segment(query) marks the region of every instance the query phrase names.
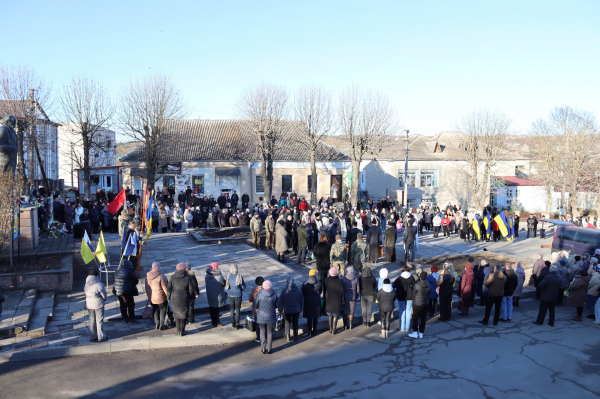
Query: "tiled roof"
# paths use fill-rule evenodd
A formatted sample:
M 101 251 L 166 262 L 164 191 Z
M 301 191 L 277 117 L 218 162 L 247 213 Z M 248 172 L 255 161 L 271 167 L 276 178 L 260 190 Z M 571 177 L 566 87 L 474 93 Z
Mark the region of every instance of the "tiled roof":
M 241 121 L 237 120 L 173 120 L 168 122 L 168 144 L 161 147 L 160 157 L 167 163 L 175 162 L 212 161 L 258 161 L 256 148 L 251 132 L 243 131 Z M 299 139 L 301 128 L 301 122 L 287 121 L 282 123 L 282 131 L 275 149 L 274 161 L 288 161 L 305 162 L 310 160 L 309 152 Z M 342 161 L 350 159 L 346 155 L 326 144 L 320 144 L 317 149 L 317 161 Z M 144 158 L 144 144 L 121 158 L 120 162 L 142 162 Z
M 495 179 L 504 181 L 506 186 L 538 186 L 542 185 L 541 183 L 532 179 L 521 178 L 514 176 L 496 176 Z

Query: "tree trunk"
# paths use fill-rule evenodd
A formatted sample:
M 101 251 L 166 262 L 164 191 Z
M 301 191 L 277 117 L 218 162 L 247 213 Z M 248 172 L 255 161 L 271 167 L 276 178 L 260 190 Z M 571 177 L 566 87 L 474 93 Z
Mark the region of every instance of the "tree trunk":
M 313 205 L 317 203 L 317 184 L 316 161 L 316 148 L 314 147 L 312 148 L 311 149 L 311 155 L 310 153 L 311 159 L 311 194 L 310 201 L 311 205 Z
M 27 177 L 25 172 L 24 149 L 24 137 L 25 127 L 22 123 L 18 123 L 17 132 L 16 130 L 17 140 L 17 179 L 20 184 L 20 195 L 24 195 L 26 191 L 27 181 Z
M 89 147 L 88 136 L 85 128 L 81 131 L 83 146 L 83 156 L 84 188 L 84 193 L 86 198 L 91 198 L 90 177 Z
M 550 218 L 552 199 L 552 186 L 548 185 L 547 185 L 545 189 L 546 189 L 547 198 L 546 209 L 546 213 L 548 218 Z
M 565 213 L 570 214 L 570 212 L 569 208 L 566 203 L 565 198 L 565 193 L 566 189 L 564 185 L 563 184 L 561 191 L 561 202 L 560 206 L 564 208 Z
M 575 186 L 575 184 L 571 184 L 571 188 L 569 191 L 569 206 L 571 210 L 572 217 L 574 218 L 579 216 L 578 204 L 577 189 Z
M 355 208 L 358 204 L 358 189 L 359 181 L 358 177 L 360 173 L 360 166 L 361 160 L 359 159 L 357 160 L 352 160 L 352 177 L 350 195 L 351 205 Z
M 271 192 L 269 187 L 267 183 L 267 171 L 266 160 L 262 160 L 261 163 L 261 177 L 263 184 L 263 189 L 265 201 L 264 202 L 270 203 L 271 199 Z

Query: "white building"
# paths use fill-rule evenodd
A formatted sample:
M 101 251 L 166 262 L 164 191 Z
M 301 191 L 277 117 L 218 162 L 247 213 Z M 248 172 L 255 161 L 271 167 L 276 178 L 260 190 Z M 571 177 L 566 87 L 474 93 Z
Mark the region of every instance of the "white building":
M 81 135 L 79 134 L 75 125 L 70 123 L 61 123 L 58 127 L 58 152 L 60 155 L 59 173 L 60 179 L 64 179 L 65 186 L 70 187 L 78 187 L 78 175 L 77 169 L 83 169 L 83 149 L 81 143 Z M 89 162 L 90 168 L 102 168 L 111 167 L 116 165 L 116 136 L 114 131 L 102 128 L 94 135 L 93 144 L 90 149 Z M 94 182 L 99 177 L 92 172 L 91 180 Z M 78 188 L 82 191 L 83 187 Z

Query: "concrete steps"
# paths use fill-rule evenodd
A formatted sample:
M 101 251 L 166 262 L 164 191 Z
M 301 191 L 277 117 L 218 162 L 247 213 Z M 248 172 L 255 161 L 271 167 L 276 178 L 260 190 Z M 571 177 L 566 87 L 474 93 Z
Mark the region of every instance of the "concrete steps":
M 2 319 L 0 322 L 0 337 L 4 338 L 27 335 L 30 321 L 37 299 L 37 290 L 21 290 L 13 291 L 9 293 L 4 293 L 8 300 L 3 304 Z
M 46 328 L 48 324 L 52 319 L 52 315 L 54 310 L 55 293 L 39 293 L 29 324 L 27 332 L 27 336 L 37 337 L 45 335 Z

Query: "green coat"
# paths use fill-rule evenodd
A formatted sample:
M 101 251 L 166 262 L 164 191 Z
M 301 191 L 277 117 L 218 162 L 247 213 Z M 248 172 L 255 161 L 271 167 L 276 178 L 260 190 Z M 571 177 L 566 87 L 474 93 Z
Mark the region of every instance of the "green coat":
M 330 258 L 331 262 L 341 262 L 345 263 L 347 258 L 347 252 L 345 244 L 340 241 L 336 241 L 336 242 L 332 247 L 330 253 Z
M 351 251 L 351 258 L 355 265 L 364 263 L 367 258 L 368 254 L 368 245 L 362 240 L 357 240 L 352 244 Z
M 262 220 L 258 217 L 252 217 L 251 221 L 250 222 L 250 229 L 252 233 L 260 233 L 262 230 L 263 225 L 262 224 Z
M 301 225 L 300 224 L 297 228 L 298 247 L 304 248 L 308 247 L 308 240 L 309 236 L 305 226 Z

